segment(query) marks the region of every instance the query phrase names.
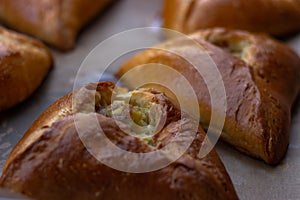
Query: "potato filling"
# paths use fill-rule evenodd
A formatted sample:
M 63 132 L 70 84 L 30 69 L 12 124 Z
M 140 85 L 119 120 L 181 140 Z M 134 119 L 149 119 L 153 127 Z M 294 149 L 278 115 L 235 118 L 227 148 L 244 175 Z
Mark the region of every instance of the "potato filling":
M 148 92 L 138 91 L 133 91 L 133 92 L 117 94 L 113 100 L 110 105 L 104 105 L 100 106 L 98 111 L 99 113 L 108 117 L 113 118 L 118 121 L 122 122 L 130 128 L 130 133 L 138 137 L 143 139 L 148 140 L 154 135 L 159 127 L 162 121 L 163 111 L 163 107 L 157 103 L 153 101 L 154 95 Z

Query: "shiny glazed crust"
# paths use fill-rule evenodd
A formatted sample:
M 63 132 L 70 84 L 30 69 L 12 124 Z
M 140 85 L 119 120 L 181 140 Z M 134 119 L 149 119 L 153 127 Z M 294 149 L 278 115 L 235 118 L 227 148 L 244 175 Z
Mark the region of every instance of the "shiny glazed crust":
M 174 29 L 186 33 L 191 33 L 197 30 L 205 28 L 221 27 L 239 29 L 258 32 L 263 32 L 278 36 L 282 36 L 300 31 L 300 2 L 297 0 L 253 0 L 249 1 L 241 0 L 188 0 L 184 1 L 180 0 L 165 0 L 164 11 L 163 15 L 164 19 L 164 26 L 167 28 Z
M 52 45 L 62 50 L 68 50 L 73 48 L 78 31 L 101 10 L 111 1 L 109 0 L 24 0 L 20 1 L 16 0 L 0 0 L 0 19 L 9 26 L 17 30 L 39 38 Z
M 242 31 L 227 30 L 218 28 L 200 31 L 190 36 L 195 41 L 202 46 L 211 57 L 216 64 L 221 74 L 223 79 L 227 97 L 227 114 L 222 136 L 221 138 L 241 151 L 258 158 L 263 159 L 266 163 L 273 164 L 278 164 L 285 154 L 288 146 L 289 138 L 291 115 L 291 108 L 300 88 L 300 59 L 290 48 L 264 35 L 252 34 Z M 149 49 L 137 55 L 125 63 L 120 69 L 116 75 L 120 77 L 134 67 L 146 63 L 159 63 L 169 66 L 183 74 L 190 82 L 196 92 L 199 102 L 199 106 L 201 113 L 201 121 L 204 127 L 207 127 L 210 121 L 211 103 L 208 91 L 206 85 L 201 77 L 193 67 L 183 59 L 170 52 L 154 49 Z M 174 51 L 177 50 L 188 55 L 191 60 L 195 63 L 201 59 L 196 53 L 200 50 L 189 45 L 186 38 L 179 39 L 170 41 L 156 47 Z M 147 79 L 147 75 L 141 70 L 137 70 L 136 72 L 124 79 L 126 85 L 130 87 L 134 87 L 137 77 L 141 79 Z M 160 73 L 158 76 L 167 77 L 167 74 Z M 158 89 L 165 91 L 162 87 Z
M 33 92 L 40 84 L 46 75 L 53 62 L 51 53 L 48 48 L 41 43 L 33 39 L 4 29 L 5 28 L 0 27 L 0 100 L 0 111 L 7 109 L 21 102 L 31 95 Z
M 87 85 L 76 92 L 60 99 L 42 114 L 32 126 L 11 153 L 3 169 L 0 185 L 36 199 L 125 199 L 149 199 L 238 199 L 229 177 L 222 163 L 214 150 L 202 159 L 196 158 L 204 138 L 204 133 L 200 127 L 192 144 L 184 155 L 168 166 L 156 171 L 147 173 L 129 173 L 121 172 L 106 166 L 94 158 L 87 150 L 79 138 L 74 122 L 75 116 L 80 114 L 74 114 L 72 110 L 72 95 L 77 95 L 84 91 L 93 91 L 97 86 L 97 91 L 102 96 L 111 94 L 111 88 L 115 87 L 113 83 L 106 82 L 104 83 Z M 142 140 L 125 133 L 117 126 L 114 120 L 94 112 L 80 113 L 88 121 L 95 117 L 100 124 L 106 136 L 116 145 L 120 148 L 136 152 L 148 152 L 152 150 L 161 148 L 171 140 L 173 136 L 177 134 L 178 129 L 183 122 L 180 112 L 160 93 L 150 89 L 143 92 L 153 94 L 160 104 L 168 106 L 168 122 L 161 132 L 154 138 L 156 146 L 150 146 Z M 88 134 L 93 134 L 93 124 L 88 124 Z M 109 155 L 113 159 L 114 155 Z

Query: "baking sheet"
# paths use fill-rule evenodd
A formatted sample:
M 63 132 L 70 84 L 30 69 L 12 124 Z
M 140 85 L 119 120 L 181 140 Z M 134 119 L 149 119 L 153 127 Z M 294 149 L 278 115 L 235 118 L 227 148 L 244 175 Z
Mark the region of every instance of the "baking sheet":
M 60 97 L 72 91 L 74 81 L 77 71 L 84 59 L 93 48 L 99 43 L 114 34 L 133 28 L 159 25 L 159 15 L 161 10 L 162 0 L 120 0 L 113 4 L 100 15 L 89 25 L 82 31 L 78 39 L 76 48 L 72 51 L 67 53 L 60 52 L 53 49 L 55 60 L 55 67 L 49 74 L 39 89 L 28 100 L 14 108 L 0 114 L 0 167 L 1 169 L 10 151 L 35 119 L 52 103 Z M 298 99 L 298 103 L 294 106 L 293 113 L 290 144 L 286 158 L 282 162 L 279 166 L 273 167 L 267 165 L 260 161 L 248 157 L 236 151 L 229 146 L 221 142 L 218 143 L 217 150 L 229 173 L 240 199 L 265 199 L 300 199 L 300 136 L 299 132 L 300 128 L 300 104 Z M 300 34 L 285 41 L 300 54 Z M 105 53 L 113 53 L 114 49 L 109 47 Z M 108 73 L 104 78 L 111 80 L 113 77 Z

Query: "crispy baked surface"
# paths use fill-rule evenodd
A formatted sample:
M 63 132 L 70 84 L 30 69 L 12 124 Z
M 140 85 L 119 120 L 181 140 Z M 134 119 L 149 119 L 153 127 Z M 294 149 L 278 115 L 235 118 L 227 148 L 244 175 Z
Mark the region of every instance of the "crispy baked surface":
M 97 88 L 97 93 L 101 95 L 100 102 L 104 96 L 111 95 L 111 89 L 115 87 L 113 83 L 90 84 L 73 93 L 62 98 L 51 106 L 40 116 L 13 150 L 5 165 L 0 182 L 1 186 L 17 191 L 36 199 L 124 199 L 165 199 L 238 199 L 229 177 L 221 161 L 213 149 L 205 158 L 199 159 L 197 156 L 205 135 L 200 127 L 193 142 L 186 152 L 177 160 L 168 166 L 156 171 L 147 173 L 129 173 L 118 171 L 107 166 L 96 160 L 87 150 L 78 136 L 74 121 L 76 115 L 72 109 L 72 95 L 78 95 L 82 91 L 88 91 Z M 152 96 L 148 100 L 167 107 L 167 122 L 162 131 L 157 134 L 152 145 L 148 145 L 145 141 L 127 134 L 121 130 L 114 119 L 94 112 L 84 114 L 86 120 L 96 117 L 106 136 L 118 147 L 125 150 L 142 153 L 162 148 L 172 140 L 181 128 L 182 124 L 186 122 L 186 118 L 181 118 L 181 114 L 162 93 L 151 90 L 141 91 L 140 95 Z M 93 134 L 93 125 L 89 124 L 88 134 Z M 115 154 L 107 154 L 108 157 L 114 159 Z
M 211 56 L 222 76 L 227 96 L 227 111 L 225 124 L 221 138 L 241 151 L 252 156 L 262 159 L 267 163 L 272 164 L 278 164 L 285 154 L 289 141 L 291 110 L 292 105 L 300 89 L 300 60 L 296 53 L 285 45 L 272 39 L 266 35 L 256 34 L 252 34 L 244 31 L 228 30 L 220 28 L 214 28 L 200 31 L 189 36 Z M 171 52 L 182 52 L 183 55 L 188 55 L 189 59 L 196 63 L 202 58 L 198 56 L 199 48 L 194 45 L 189 45 L 188 39 L 184 38 L 179 38 L 157 46 L 166 50 L 150 49 L 145 51 L 128 60 L 120 69 L 116 75 L 120 77 L 131 69 L 142 64 L 151 63 L 157 63 L 166 65 L 176 70 L 189 80 L 197 95 L 201 114 L 201 121 L 204 127 L 207 127 L 210 122 L 211 110 L 211 101 L 206 84 L 201 76 L 191 64 L 181 57 Z M 147 74 L 143 74 L 143 70 L 137 70 L 131 76 L 127 76 L 124 80 L 126 86 L 133 87 L 139 78 L 147 80 Z M 167 77 L 169 74 L 158 73 L 158 76 Z M 158 89 L 165 91 L 163 87 Z
M 52 55 L 49 49 L 39 41 L 30 38 L 7 30 L 0 27 L 0 100 L 0 111 L 7 109 L 21 102 L 31 95 L 40 84 L 53 64 Z

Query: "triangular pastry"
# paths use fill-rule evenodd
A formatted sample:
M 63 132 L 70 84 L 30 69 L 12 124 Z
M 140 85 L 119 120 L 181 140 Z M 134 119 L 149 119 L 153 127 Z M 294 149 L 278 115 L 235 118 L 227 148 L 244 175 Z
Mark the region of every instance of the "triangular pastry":
M 127 97 L 127 92 L 122 90 L 116 101 L 110 100 L 115 92 L 115 84 L 108 82 L 96 84 L 90 84 L 81 88 L 77 91 L 60 99 L 46 110 L 44 114 L 39 117 L 11 153 L 4 167 L 0 183 L 1 187 L 7 188 L 24 194 L 31 198 L 44 200 L 61 199 L 97 199 L 101 200 L 110 199 L 123 200 L 152 199 L 238 199 L 230 179 L 221 161 L 214 150 L 201 160 L 198 156 L 205 134 L 200 126 L 187 150 L 181 157 L 168 165 L 151 172 L 133 173 L 123 172 L 105 165 L 94 157 L 91 149 L 100 145 L 97 140 L 98 122 L 107 138 L 120 149 L 137 153 L 145 153 L 163 148 L 182 132 L 185 138 L 189 134 L 190 124 L 194 119 L 187 117 L 182 117 L 181 113 L 163 94 L 152 89 L 141 89 L 133 91 L 128 106 L 118 107 Z M 113 119 L 112 116 L 122 117 L 128 107 L 133 120 L 138 124 L 146 123 L 144 127 L 148 128 L 151 124 L 152 117 L 151 112 L 152 106 L 166 110 L 166 122 L 160 131 L 150 139 L 142 139 L 126 133 L 121 127 L 121 121 Z M 103 148 L 105 159 L 116 161 L 118 155 Z M 139 165 L 136 160 L 132 160 L 126 167 L 134 167 Z M 92 139 L 84 147 L 82 137 Z M 95 100 L 94 104 L 89 104 L 91 99 Z M 79 138 L 80 130 L 84 132 Z M 77 127 L 80 123 L 83 129 Z M 77 103 L 73 103 L 75 98 Z
M 78 31 L 90 20 L 98 14 L 111 0 L 95 0 L 93 1 L 81 0 L 24 0 L 20 1 L 16 0 L 0 0 L 0 20 L 2 21 L 10 27 L 22 32 L 36 37 L 62 50 L 70 50 L 74 45 Z
M 207 52 L 215 63 L 222 77 L 226 92 L 227 102 L 226 120 L 221 138 L 241 151 L 255 157 L 260 158 L 270 164 L 277 164 L 284 156 L 288 146 L 291 118 L 291 108 L 300 88 L 300 60 L 297 54 L 285 45 L 270 38 L 264 35 L 257 34 L 253 34 L 243 31 L 226 30 L 219 28 L 203 30 L 189 36 Z M 196 53 L 200 50 L 193 45 L 189 45 L 188 38 L 179 38 L 146 50 L 130 59 L 123 65 L 117 73 L 117 76 L 122 76 L 137 66 L 150 63 L 158 63 L 168 66 L 182 74 L 190 83 L 193 87 L 198 98 L 202 124 L 205 128 L 210 124 L 211 102 L 206 84 L 200 74 L 192 67 L 191 62 L 198 63 L 202 58 Z M 126 86 L 134 88 L 139 80 L 147 81 L 151 82 L 148 77 L 151 72 L 144 73 L 143 69 L 129 73 L 122 79 Z M 167 80 L 168 74 L 156 70 L 152 72 L 158 77 L 163 77 Z M 190 58 L 188 62 L 183 58 L 171 52 L 180 52 Z M 156 88 L 165 91 L 164 88 Z M 217 74 L 213 75 L 217 78 Z M 163 48 L 164 50 L 156 49 Z

